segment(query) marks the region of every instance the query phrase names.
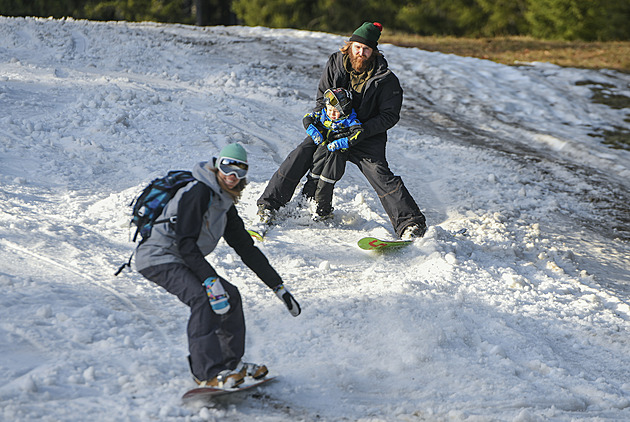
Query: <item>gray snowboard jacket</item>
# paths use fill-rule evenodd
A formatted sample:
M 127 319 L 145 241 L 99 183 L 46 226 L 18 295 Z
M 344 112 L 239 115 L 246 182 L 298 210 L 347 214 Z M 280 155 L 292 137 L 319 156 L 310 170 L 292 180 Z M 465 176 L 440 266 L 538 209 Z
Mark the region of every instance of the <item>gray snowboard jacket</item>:
M 230 195 L 221 189 L 214 173 L 210 169 L 211 163 L 203 162 L 194 166 L 192 173 L 196 180 L 181 188 L 165 207 L 158 220 L 176 218 L 176 223 L 164 223 L 155 225 L 149 238 L 137 247 L 135 255 L 135 264 L 138 271 L 161 264 L 178 263 L 185 265 L 198 276 L 201 284 L 207 277 L 219 276 L 215 270 L 205 258 L 209 254 L 214 250 L 222 237 L 235 251 L 247 266 L 254 271 L 263 282 L 271 288 L 278 286 L 283 281 L 261 251 L 255 246 L 252 238 L 246 230 Z

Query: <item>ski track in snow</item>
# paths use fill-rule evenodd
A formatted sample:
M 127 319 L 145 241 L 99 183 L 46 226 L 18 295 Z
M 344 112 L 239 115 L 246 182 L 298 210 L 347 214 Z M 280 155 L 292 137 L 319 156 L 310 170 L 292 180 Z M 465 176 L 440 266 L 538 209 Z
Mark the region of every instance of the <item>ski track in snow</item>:
M 252 396 L 183 407 L 179 397 L 192 385 L 186 361 L 186 307 L 133 271 L 112 277 L 131 252 L 128 204 L 147 182 L 171 169 L 187 169 L 235 140 L 245 145 L 251 161 L 250 182 L 237 208 L 249 225 L 255 220 L 256 200 L 273 172 L 304 135 L 300 118 L 312 108 L 317 81 L 328 56 L 345 38 L 327 34 L 281 29 L 143 24 L 0 17 L 0 300 L 0 420 L 75 421 L 89 416 L 104 420 L 212 420 L 309 421 L 320 420 L 553 421 L 630 419 L 630 296 L 628 211 L 630 150 L 611 150 L 588 134 L 616 126 L 628 129 L 627 111 L 592 103 L 586 81 L 606 87 L 612 93 L 630 96 L 630 77 L 616 72 L 567 69 L 542 63 L 511 67 L 485 61 L 386 45 L 381 46 L 406 91 L 402 119 L 389 135 L 388 160 L 426 214 L 430 226 L 425 238 L 392 255 L 368 253 L 355 246 L 361 236 L 393 237 L 392 229 L 375 193 L 352 164 L 335 190 L 335 220 L 321 224 L 311 221 L 313 206 L 293 198 L 260 246 L 300 302 L 304 313 L 295 319 L 223 241 L 209 259 L 222 275 L 240 287 L 248 328 L 246 360 L 265 363 L 281 379 Z

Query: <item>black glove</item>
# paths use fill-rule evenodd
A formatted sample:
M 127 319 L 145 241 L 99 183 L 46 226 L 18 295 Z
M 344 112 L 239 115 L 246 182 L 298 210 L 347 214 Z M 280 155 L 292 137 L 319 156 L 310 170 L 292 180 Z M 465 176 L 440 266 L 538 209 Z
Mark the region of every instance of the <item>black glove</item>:
M 274 293 L 281 299 L 293 317 L 297 317 L 301 312 L 300 306 L 288 290 L 282 283 L 280 285 L 273 289 Z
M 351 133 L 349 128 L 345 127 L 331 132 L 329 137 L 330 141 L 332 141 L 343 138 L 347 138 L 350 134 Z
M 363 130 L 362 125 L 355 125 L 353 126 L 341 128 L 337 130 L 330 134 L 329 138 L 331 141 L 343 138 L 348 138 L 351 140 L 357 139 Z

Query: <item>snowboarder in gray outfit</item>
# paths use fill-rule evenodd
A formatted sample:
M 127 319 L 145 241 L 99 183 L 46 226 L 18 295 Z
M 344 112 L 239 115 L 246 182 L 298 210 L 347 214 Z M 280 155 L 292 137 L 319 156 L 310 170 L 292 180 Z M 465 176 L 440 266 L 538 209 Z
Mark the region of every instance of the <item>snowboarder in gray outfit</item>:
M 245 347 L 245 324 L 241 299 L 238 289 L 218 274 L 204 257 L 212 252 L 222 237 L 236 252 L 243 261 L 283 302 L 293 316 L 300 315 L 300 307 L 266 257 L 255 245 L 237 212 L 235 205 L 245 185 L 248 166 L 246 150 L 239 144 L 230 144 L 223 148 L 215 161 L 198 163 L 191 172 L 196 179 L 180 189 L 164 208 L 159 220 L 171 220 L 154 226 L 150 237 L 136 248 L 136 269 L 145 277 L 179 298 L 191 311 L 187 329 L 189 350 L 189 362 L 193 377 L 199 385 L 228 388 L 239 385 L 247 375 L 259 380 L 267 375 L 267 366 L 243 362 Z

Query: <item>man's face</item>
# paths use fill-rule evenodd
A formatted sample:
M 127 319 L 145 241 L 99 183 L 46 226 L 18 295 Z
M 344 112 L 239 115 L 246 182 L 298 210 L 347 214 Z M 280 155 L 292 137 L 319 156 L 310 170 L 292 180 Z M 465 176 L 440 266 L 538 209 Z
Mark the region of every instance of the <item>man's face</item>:
M 350 60 L 351 64 L 355 71 L 362 72 L 368 69 L 370 62 L 371 64 L 370 58 L 372 57 L 373 49 L 361 43 L 357 42 L 352 42 L 351 49 Z

